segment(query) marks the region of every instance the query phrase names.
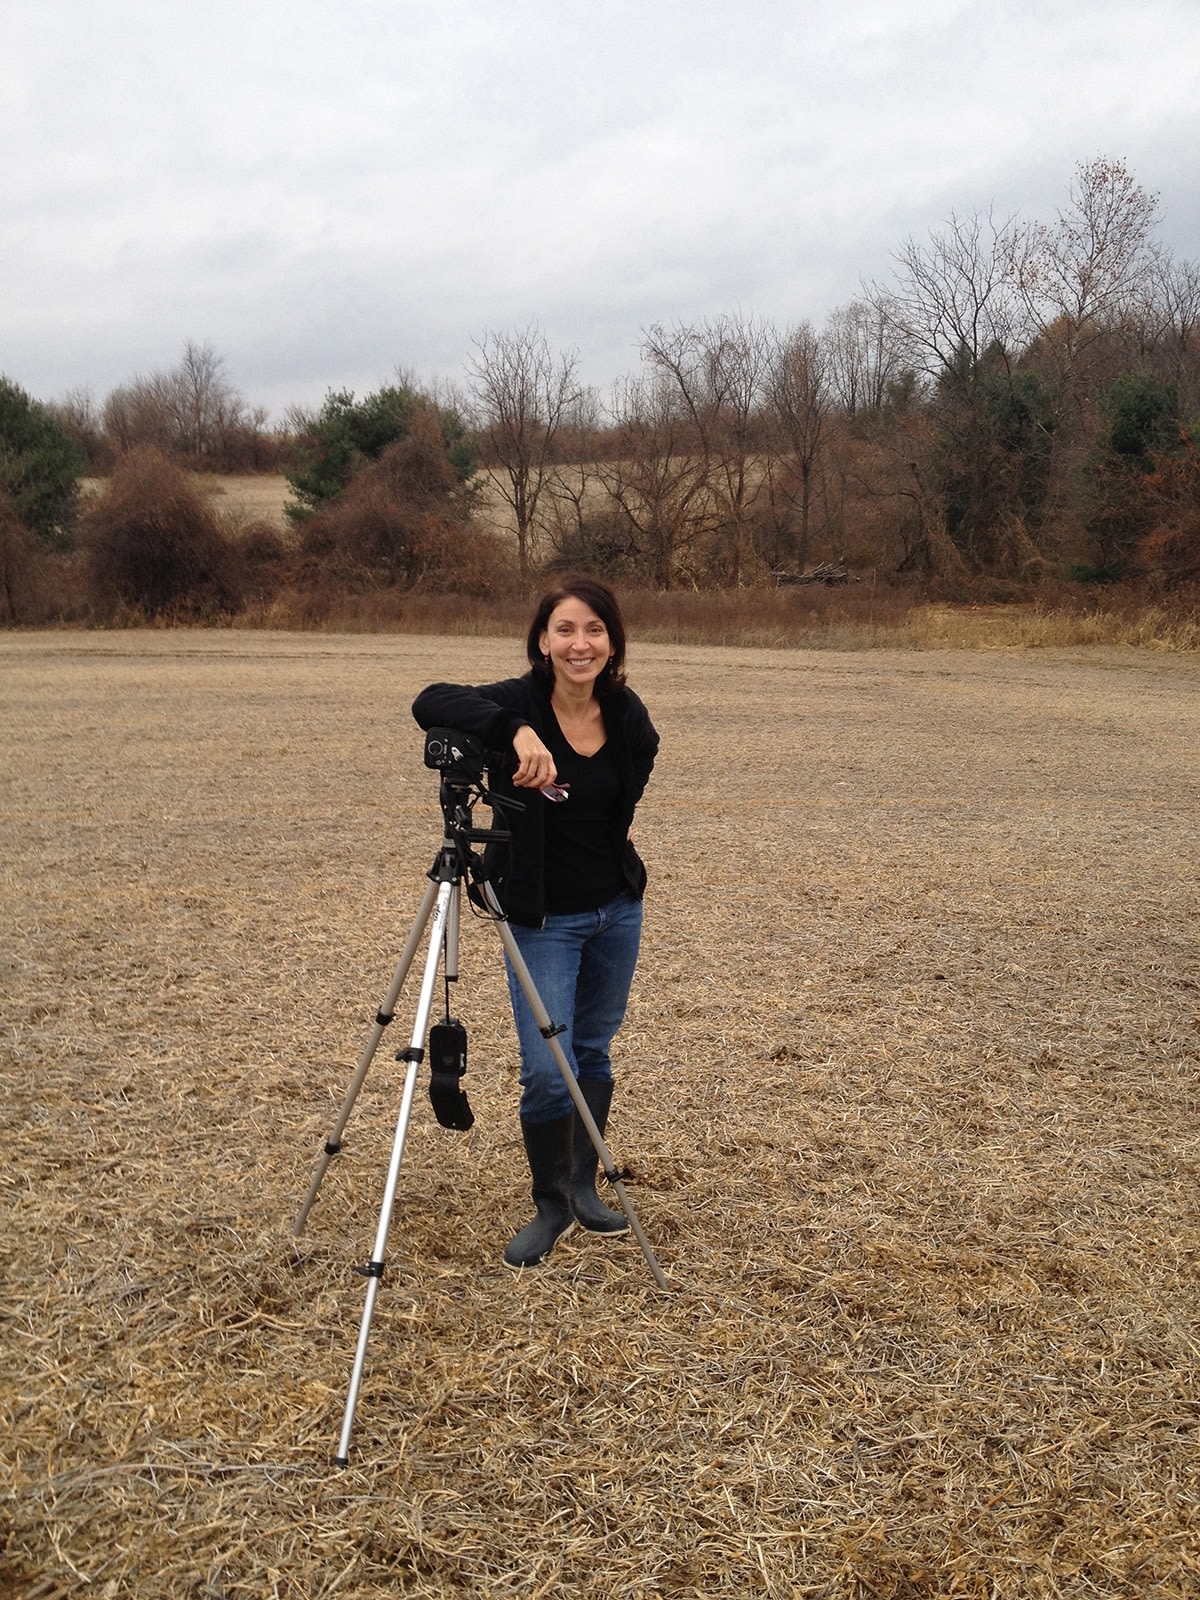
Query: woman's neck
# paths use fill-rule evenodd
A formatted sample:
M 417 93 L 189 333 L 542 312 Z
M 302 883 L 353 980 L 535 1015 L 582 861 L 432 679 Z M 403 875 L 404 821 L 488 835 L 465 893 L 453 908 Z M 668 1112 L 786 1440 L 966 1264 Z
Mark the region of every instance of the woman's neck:
M 579 687 L 569 684 L 565 685 L 556 681 L 551 694 L 551 703 L 557 714 L 571 718 L 582 718 L 590 715 L 599 707 L 590 684 Z

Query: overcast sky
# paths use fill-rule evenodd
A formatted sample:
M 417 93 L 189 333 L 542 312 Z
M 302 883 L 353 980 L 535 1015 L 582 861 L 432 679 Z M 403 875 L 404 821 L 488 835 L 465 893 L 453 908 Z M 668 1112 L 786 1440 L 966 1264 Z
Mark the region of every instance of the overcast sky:
M 1101 155 L 1124 159 L 1139 182 L 1162 197 L 1161 239 L 1180 257 L 1200 257 L 1200 0 L 563 0 L 6 0 L 0 20 L 0 83 L 4 105 L 0 203 L 0 371 L 43 400 L 86 388 L 99 400 L 135 375 L 175 366 L 188 339 L 213 345 L 246 400 L 278 414 L 290 403 L 317 405 L 331 387 L 367 392 L 404 370 L 459 382 L 475 337 L 538 323 L 555 349 L 578 349 L 582 377 L 602 390 L 639 367 L 642 330 L 654 323 L 690 323 L 725 312 L 818 325 L 868 278 L 885 279 L 905 238 L 924 239 L 950 215 L 988 210 L 1052 220 L 1079 164 Z

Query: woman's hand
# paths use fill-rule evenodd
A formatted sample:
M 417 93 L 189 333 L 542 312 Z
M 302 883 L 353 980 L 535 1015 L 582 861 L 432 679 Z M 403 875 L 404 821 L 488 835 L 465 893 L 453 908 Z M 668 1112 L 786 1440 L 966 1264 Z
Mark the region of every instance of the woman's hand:
M 556 777 L 556 767 L 551 753 L 531 727 L 526 724 L 517 730 L 511 743 L 519 761 L 513 778 L 514 786 L 540 789 L 554 782 Z

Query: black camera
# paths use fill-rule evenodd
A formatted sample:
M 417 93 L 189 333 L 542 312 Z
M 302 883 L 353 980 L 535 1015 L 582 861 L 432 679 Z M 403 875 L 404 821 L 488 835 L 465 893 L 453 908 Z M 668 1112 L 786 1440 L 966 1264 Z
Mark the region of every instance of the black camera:
M 426 767 L 440 772 L 448 783 L 455 786 L 466 786 L 481 783 L 486 762 L 486 752 L 482 741 L 470 734 L 443 728 L 434 728 L 426 732 L 424 759 Z

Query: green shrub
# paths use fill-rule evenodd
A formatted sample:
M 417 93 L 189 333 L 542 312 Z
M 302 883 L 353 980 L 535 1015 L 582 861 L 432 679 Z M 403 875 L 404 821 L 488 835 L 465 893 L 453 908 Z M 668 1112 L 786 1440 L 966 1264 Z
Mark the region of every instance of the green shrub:
M 437 406 L 408 386 L 390 386 L 357 400 L 350 391 L 331 392 L 296 446 L 294 465 L 285 475 L 299 504 L 288 511 L 296 522 L 340 497 L 359 473 L 382 456 L 384 452 L 417 430 L 438 440 L 438 451 L 447 470 L 445 493 L 470 480 L 477 466 L 461 420 L 453 410 Z M 431 418 L 436 423 L 432 436 L 425 425 Z
M 85 451 L 43 407 L 7 378 L 0 377 L 0 492 L 7 500 L 10 514 L 46 544 L 63 548 L 71 542 L 77 517 L 79 478 L 88 465 Z

